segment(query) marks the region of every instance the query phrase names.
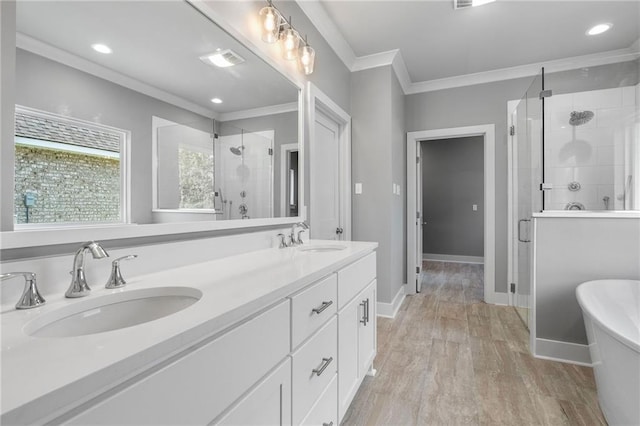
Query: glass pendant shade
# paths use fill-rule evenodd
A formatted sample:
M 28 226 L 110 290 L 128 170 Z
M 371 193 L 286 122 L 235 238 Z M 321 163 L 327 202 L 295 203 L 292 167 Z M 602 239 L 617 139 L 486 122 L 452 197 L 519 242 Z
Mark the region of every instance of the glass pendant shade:
M 305 75 L 309 75 L 313 73 L 314 69 L 315 56 L 315 52 L 313 48 L 306 44 L 300 48 L 299 57 L 299 65 L 301 69 Z
M 283 55 L 284 59 L 289 60 L 293 60 L 297 59 L 298 53 L 298 48 L 300 39 L 298 33 L 293 28 L 289 27 L 288 29 L 282 32 L 281 36 L 281 40 L 283 51 Z
M 261 23 L 262 36 L 261 37 L 264 42 L 269 43 L 274 43 L 278 41 L 280 18 L 278 13 L 274 7 L 268 6 L 261 9 L 259 14 Z

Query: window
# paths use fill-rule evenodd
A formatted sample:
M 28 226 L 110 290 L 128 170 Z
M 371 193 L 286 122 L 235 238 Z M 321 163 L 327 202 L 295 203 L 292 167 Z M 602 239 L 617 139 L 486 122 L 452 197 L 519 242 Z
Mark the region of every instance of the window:
M 127 132 L 109 127 L 27 108 L 16 106 L 15 121 L 15 155 L 14 222 L 19 225 L 28 224 L 58 224 L 121 223 L 126 222 L 124 148 L 128 136 Z

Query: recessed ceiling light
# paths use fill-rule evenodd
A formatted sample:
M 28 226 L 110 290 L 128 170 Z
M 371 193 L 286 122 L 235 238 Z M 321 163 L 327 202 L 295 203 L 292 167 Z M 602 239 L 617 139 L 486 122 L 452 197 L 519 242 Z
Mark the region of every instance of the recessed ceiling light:
M 108 46 L 104 44 L 96 43 L 91 46 L 94 50 L 100 53 L 107 54 L 108 54 L 112 53 L 112 49 Z
M 220 98 L 215 98 L 211 99 L 211 103 L 212 102 L 216 104 L 219 104 L 223 102 Z
M 214 65 L 221 68 L 237 65 L 245 61 L 245 59 L 235 52 L 229 49 L 222 50 L 218 49 L 216 52 L 199 57 L 204 62 L 209 65 Z
M 594 26 L 587 31 L 587 35 L 597 35 L 605 32 L 609 30 L 612 26 L 612 24 L 608 23 L 603 23 Z

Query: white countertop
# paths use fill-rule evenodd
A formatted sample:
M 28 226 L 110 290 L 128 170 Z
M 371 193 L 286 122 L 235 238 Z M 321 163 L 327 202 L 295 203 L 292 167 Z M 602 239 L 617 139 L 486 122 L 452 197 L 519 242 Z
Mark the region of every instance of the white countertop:
M 78 302 L 78 299 L 66 299 L 62 294 L 48 298 L 47 303 L 39 308 L 4 313 L 0 316 L 2 336 L 1 361 L 1 397 L 2 423 L 29 423 L 42 419 L 50 419 L 112 387 L 207 337 L 226 329 L 234 323 L 275 303 L 305 286 L 375 250 L 378 244 L 361 242 L 312 241 L 304 246 L 343 243 L 345 250 L 312 253 L 300 251 L 296 248 L 268 249 L 131 278 L 125 288 L 112 290 L 96 287 L 86 299 L 119 292 L 158 287 L 191 287 L 202 291 L 203 295 L 200 300 L 186 309 L 160 319 L 130 327 L 101 333 L 74 337 L 54 338 L 31 337 L 23 332 L 25 325 L 41 315 Z

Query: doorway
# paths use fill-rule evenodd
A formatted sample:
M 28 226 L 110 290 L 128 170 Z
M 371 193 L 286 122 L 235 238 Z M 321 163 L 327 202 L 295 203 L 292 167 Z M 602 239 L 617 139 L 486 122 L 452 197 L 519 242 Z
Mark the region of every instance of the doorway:
M 422 278 L 422 243 L 421 239 L 423 223 L 421 179 L 420 144 L 425 141 L 476 136 L 482 137 L 484 162 L 483 167 L 483 202 L 484 207 L 483 232 L 483 249 L 485 265 L 484 270 L 484 299 L 486 303 L 503 304 L 508 304 L 508 295 L 495 292 L 495 124 L 410 132 L 407 135 L 407 272 L 408 281 L 407 294 L 413 294 L 419 292 Z M 415 276 L 415 280 L 410 279 Z
M 280 217 L 295 217 L 299 215 L 298 189 L 299 181 L 299 163 L 298 165 L 299 152 L 298 143 L 281 144 L 280 161 L 280 192 L 281 196 L 280 203 Z
M 309 118 L 309 182 L 310 206 L 309 217 L 311 238 L 327 240 L 351 240 L 351 117 L 329 98 L 312 84 L 308 82 Z
M 422 253 L 424 261 L 443 261 L 463 263 L 484 263 L 484 234 L 483 229 L 484 217 L 484 169 L 483 136 L 471 136 L 470 137 L 441 139 L 422 141 L 420 145 L 422 201 Z

